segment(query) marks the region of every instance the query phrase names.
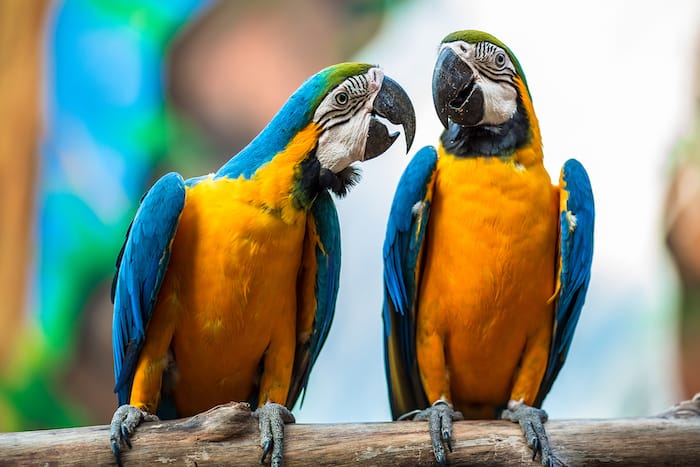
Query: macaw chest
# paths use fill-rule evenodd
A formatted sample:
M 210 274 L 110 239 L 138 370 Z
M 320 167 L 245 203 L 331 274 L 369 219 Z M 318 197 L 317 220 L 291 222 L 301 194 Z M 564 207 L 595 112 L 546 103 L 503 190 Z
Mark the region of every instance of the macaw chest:
M 177 403 L 199 408 L 231 400 L 244 400 L 248 398 L 258 376 L 260 361 L 273 339 L 281 338 L 292 343 L 289 350 L 293 355 L 296 318 L 296 283 L 300 266 L 305 226 L 305 212 L 300 212 L 283 221 L 277 211 L 253 202 L 234 198 L 213 202 L 188 196 L 174 241 L 170 263 L 159 301 L 170 305 L 178 310 L 172 345 L 179 380 L 176 392 Z
M 204 196 L 195 197 L 189 193 L 176 234 L 168 274 L 174 273 L 179 279 L 178 296 L 182 298 L 186 306 L 200 310 L 200 315 L 207 315 L 212 307 L 244 311 L 264 308 L 263 304 L 269 303 L 269 295 L 294 294 L 296 278 L 300 265 L 306 218 L 305 212 L 293 210 L 293 215 L 283 219 L 279 209 L 258 201 L 233 196 L 211 200 Z
M 437 173 L 424 251 L 418 307 L 418 340 L 434 331 L 445 337 L 444 353 L 451 380 L 470 390 L 459 398 L 477 401 L 507 398 L 513 377 L 528 339 L 542 326 L 552 326 L 552 306 L 548 301 L 554 293 L 555 254 L 557 230 L 557 202 L 546 172 L 529 174 L 500 162 L 482 161 L 479 167 L 450 167 Z

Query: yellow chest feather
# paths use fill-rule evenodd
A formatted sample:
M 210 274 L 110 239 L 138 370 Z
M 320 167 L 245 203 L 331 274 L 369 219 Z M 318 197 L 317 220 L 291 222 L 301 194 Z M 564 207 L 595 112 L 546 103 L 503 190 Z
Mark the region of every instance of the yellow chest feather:
M 524 295 L 532 295 L 529 290 L 535 288 L 546 302 L 553 292 L 554 254 L 556 242 L 556 217 L 557 201 L 548 175 L 541 165 L 527 168 L 492 158 L 458 158 L 443 155 L 438 161 L 427 239 L 427 257 L 431 259 L 424 272 L 424 281 L 431 277 L 433 270 L 441 271 L 442 289 L 459 292 L 451 295 L 458 301 L 471 301 L 474 305 L 505 304 Z M 469 297 L 464 297 L 465 286 L 471 291 Z
M 525 167 L 493 158 L 458 158 L 442 154 L 438 162 L 429 221 L 427 230 L 418 307 L 418 346 L 423 338 L 435 332 L 445 339 L 445 356 L 452 380 L 460 389 L 453 388 L 457 400 L 485 401 L 489 399 L 506 401 L 514 373 L 528 339 L 541 329 L 552 325 L 552 306 L 548 301 L 554 292 L 555 256 L 557 232 L 557 198 L 547 173 L 541 164 Z
M 272 342 L 289 342 L 279 351 L 293 362 L 297 298 L 297 281 L 306 226 L 306 212 L 293 197 L 294 179 L 300 159 L 313 141 L 308 139 L 291 145 L 249 179 L 241 177 L 234 179 L 209 177 L 187 188 L 185 204 L 173 245 L 171 258 L 155 312 L 171 314 L 176 323 L 172 343 L 178 375 L 175 395 L 179 413 L 191 413 L 218 403 L 249 398 L 256 383 L 260 362 Z

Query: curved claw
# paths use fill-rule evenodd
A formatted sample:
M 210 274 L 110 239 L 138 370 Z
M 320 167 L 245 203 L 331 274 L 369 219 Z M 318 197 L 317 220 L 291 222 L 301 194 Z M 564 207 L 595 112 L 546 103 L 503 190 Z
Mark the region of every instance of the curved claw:
M 270 452 L 272 447 L 272 442 L 271 440 L 267 440 L 262 446 L 263 450 L 260 460 L 260 464 L 264 464 L 265 460 L 267 456 Z
M 449 431 L 443 431 L 443 434 L 442 432 L 443 439 L 448 448 L 449 452 L 452 452 L 451 438 L 450 433 Z
M 125 425 L 122 425 L 121 428 L 122 440 L 125 442 L 129 449 L 133 448 L 132 447 L 130 436 L 131 433 L 128 431 Z
M 116 462 L 120 467 L 123 465 L 121 457 L 121 450 L 125 444 L 130 450 L 132 446 L 130 439 L 138 425 L 144 421 L 159 421 L 158 417 L 142 410 L 134 406 L 125 404 L 121 406 L 115 411 L 110 424 L 110 443 L 112 452 Z
M 295 422 L 294 416 L 285 406 L 276 403 L 268 402 L 263 406 L 253 412 L 253 416 L 258 418 L 259 428 L 261 434 L 260 445 L 264 449 L 260 460 L 261 465 L 265 462 L 267 456 L 271 451 L 271 466 L 276 467 L 281 466 L 283 454 L 284 424 Z
M 454 410 L 450 404 L 443 400 L 437 400 L 430 408 L 420 411 L 414 416 L 413 420 L 427 420 L 429 424 L 429 430 L 433 447 L 433 451 L 437 462 L 442 466 L 446 466 L 446 457 L 444 445 L 448 446 L 448 451 L 452 452 L 452 423 L 456 420 L 463 420 L 464 418 L 461 412 Z
M 532 407 L 520 402 L 510 401 L 507 409 L 502 411 L 501 418 L 510 420 L 519 424 L 527 442 L 533 453 L 533 461 L 540 453 L 541 459 L 541 463 L 546 466 L 550 466 L 554 465 L 554 457 L 552 453 L 544 425 L 548 418 L 547 414 L 544 410 Z
M 536 457 L 541 448 L 541 445 L 539 440 L 537 437 L 533 437 L 528 443 L 528 444 L 531 448 L 533 452 L 532 460 L 535 460 Z M 532 426 L 530 423 L 530 428 L 532 428 Z
M 121 458 L 119 445 L 115 441 L 111 441 L 111 450 L 118 466 L 119 467 L 123 467 L 123 464 Z

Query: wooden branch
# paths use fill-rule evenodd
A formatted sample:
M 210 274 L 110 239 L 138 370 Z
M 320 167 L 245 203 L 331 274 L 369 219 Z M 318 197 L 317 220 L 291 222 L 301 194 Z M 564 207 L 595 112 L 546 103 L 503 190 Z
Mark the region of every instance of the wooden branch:
M 657 417 L 604 420 L 550 420 L 546 425 L 557 458 L 568 465 L 610 464 L 633 465 L 658 465 L 665 464 L 700 465 L 700 394 L 692 401 L 688 401 Z M 262 451 L 258 445 L 259 431 L 246 403 L 230 403 L 191 418 L 166 422 L 146 423 L 140 426 L 133 438 L 133 449 L 125 451 L 123 458 L 126 466 L 165 464 L 201 466 L 206 464 L 255 465 Z M 287 425 L 284 462 L 286 466 L 317 465 L 434 465 L 426 422 L 409 422 L 323 425 L 319 424 Z M 113 464 L 109 443 L 109 426 L 77 428 L 0 434 L 0 464 L 95 465 Z M 466 421 L 454 423 L 454 451 L 448 455 L 449 463 L 455 465 L 535 465 L 518 426 L 506 421 Z

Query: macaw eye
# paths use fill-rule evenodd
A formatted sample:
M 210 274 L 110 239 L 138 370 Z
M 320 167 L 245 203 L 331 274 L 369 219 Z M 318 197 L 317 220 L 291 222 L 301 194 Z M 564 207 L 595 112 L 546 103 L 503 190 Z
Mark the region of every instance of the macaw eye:
M 348 99 L 348 94 L 345 92 L 339 92 L 335 97 L 336 104 L 343 105 L 347 104 L 349 97 Z
M 495 56 L 494 60 L 496 65 L 500 68 L 504 67 L 506 62 L 506 58 L 505 53 L 501 52 L 498 52 Z

